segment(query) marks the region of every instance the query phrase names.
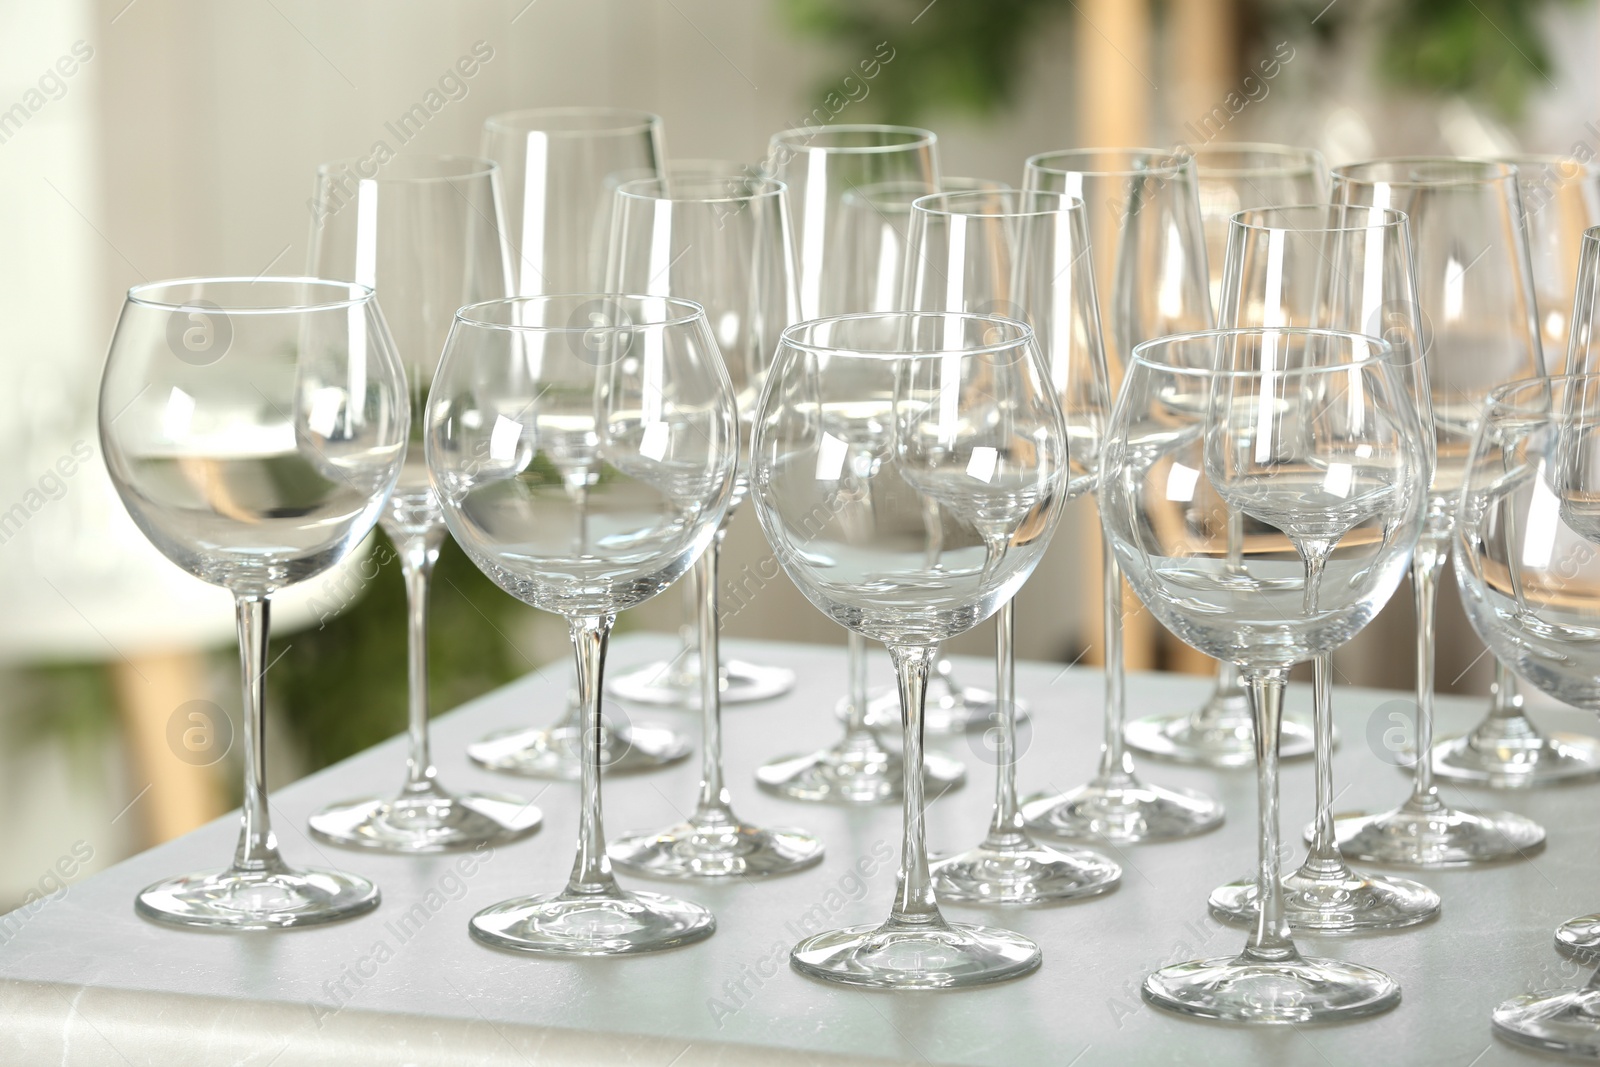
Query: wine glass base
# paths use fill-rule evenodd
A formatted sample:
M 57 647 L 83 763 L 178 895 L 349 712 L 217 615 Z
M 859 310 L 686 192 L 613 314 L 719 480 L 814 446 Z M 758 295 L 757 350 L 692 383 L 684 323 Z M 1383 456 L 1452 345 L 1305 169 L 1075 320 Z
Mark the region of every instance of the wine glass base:
M 549 728 L 517 728 L 496 732 L 466 747 L 469 758 L 489 770 L 545 779 L 576 780 L 581 776 L 580 728 L 560 726 Z M 645 725 L 606 729 L 601 745 L 600 762 L 608 774 L 634 773 L 656 769 L 687 757 L 691 750 L 689 742 L 681 735 L 666 727 Z
M 988 984 L 1020 977 L 1037 969 L 1041 961 L 1040 949 L 1032 940 L 1011 931 L 958 923 L 918 926 L 891 924 L 850 927 L 810 936 L 796 945 L 791 952 L 791 966 L 802 974 L 828 982 L 854 986 L 899 990 L 952 989 Z
M 1023 801 L 1022 810 L 1027 830 L 1038 835 L 1074 839 L 1096 839 L 1118 844 L 1184 838 L 1216 829 L 1223 822 L 1223 805 L 1199 792 L 1159 788 L 1138 783 L 1114 786 L 1092 782 L 1063 794 L 1033 796 Z
M 1255 757 L 1253 724 L 1247 709 L 1244 718 L 1229 717 L 1203 721 L 1199 713 L 1160 715 L 1141 718 L 1126 724 L 1124 734 L 1127 745 L 1143 754 L 1176 762 L 1222 768 L 1254 767 Z M 1310 725 L 1284 717 L 1280 733 L 1280 760 L 1306 758 L 1314 753 L 1314 734 Z
M 756 769 L 757 782 L 764 790 L 788 798 L 814 802 L 859 805 L 897 802 L 903 794 L 903 767 L 900 755 L 877 745 L 859 745 L 847 742 L 821 751 L 772 761 Z M 930 801 L 963 783 L 967 772 L 960 762 L 938 753 L 924 752 L 923 785 Z
M 1600 914 L 1591 914 L 1569 920 L 1557 928 L 1555 935 L 1555 945 L 1559 952 L 1582 963 L 1590 965 L 1600 965 Z
M 982 845 L 968 851 L 933 861 L 930 869 L 936 896 L 941 902 L 1017 906 L 1045 905 L 1105 894 L 1120 884 L 1121 866 L 1091 850 L 1070 848 L 1058 850 L 1026 842 L 1015 847 L 995 848 Z
M 471 848 L 483 843 L 499 845 L 525 837 L 539 828 L 543 814 L 528 799 L 506 794 L 449 794 L 436 789 L 421 793 L 359 799 L 332 805 L 314 814 L 308 822 L 314 837 L 336 845 L 403 853 L 428 853 Z
M 612 841 L 606 850 L 613 864 L 642 875 L 670 879 L 722 878 L 787 874 L 813 866 L 823 858 L 823 843 L 802 831 L 784 828 L 764 829 L 737 823 L 696 824 L 682 823 L 658 832 L 628 835 Z
M 1600 1057 L 1600 991 L 1584 988 L 1519 996 L 1502 1003 L 1491 1014 L 1492 1028 L 1496 1035 L 1513 1043 L 1572 1056 Z
M 1348 877 L 1336 879 L 1311 878 L 1297 871 L 1283 877 L 1285 917 L 1293 931 L 1332 933 L 1399 929 L 1430 921 L 1439 915 L 1441 904 L 1438 894 L 1419 882 L 1387 875 L 1365 875 L 1346 869 Z M 1259 912 L 1257 886 L 1252 878 L 1217 888 L 1209 898 L 1210 911 L 1217 919 L 1242 925 L 1254 925 Z
M 1371 1015 L 1390 1010 L 1400 1002 L 1400 988 L 1394 980 L 1380 971 L 1339 960 L 1296 956 L 1284 961 L 1264 961 L 1244 955 L 1195 961 L 1166 967 L 1147 977 L 1142 994 L 1154 1006 L 1190 1016 L 1250 1024 L 1294 1024 L 1335 1021 Z
M 607 681 L 606 690 L 612 697 L 649 705 L 699 707 L 702 698 L 698 654 L 690 654 L 681 668 L 664 661 L 621 673 Z M 721 701 L 724 705 L 754 702 L 771 699 L 789 692 L 796 684 L 795 672 L 785 668 L 758 665 L 734 659 L 723 662 L 720 679 Z
M 493 947 L 540 955 L 579 957 L 619 955 L 662 950 L 702 940 L 714 932 L 716 923 L 711 911 L 697 904 L 649 892 L 628 892 L 615 888 L 611 894 L 596 897 L 567 893 L 511 899 L 478 912 L 469 922 L 469 933 L 475 940 Z
M 937 699 L 930 693 L 924 707 L 924 730 L 929 733 L 955 733 L 998 724 L 998 702 L 992 692 L 974 687 L 963 686 L 956 692 Z M 897 729 L 902 721 L 898 690 L 888 689 L 879 692 L 869 700 L 865 723 L 868 727 L 882 729 Z M 1018 700 L 1015 707 L 1017 723 L 1026 721 L 1029 713 L 1026 703 Z M 842 720 L 848 717 L 849 704 L 847 698 L 839 703 L 835 713 Z
M 142 890 L 136 898 L 135 913 L 151 921 L 187 927 L 247 931 L 319 925 L 355 917 L 377 908 L 381 893 L 373 883 L 356 875 L 319 869 L 297 870 L 280 867 L 275 870 L 251 871 L 235 869 L 189 874 L 158 882 Z
M 1347 860 L 1415 868 L 1463 867 L 1525 858 L 1543 847 L 1546 831 L 1532 820 L 1507 812 L 1493 811 L 1471 812 L 1448 808 L 1422 814 L 1404 807 L 1377 815 L 1355 814 L 1335 818 L 1335 831 L 1340 849 Z
M 1435 746 L 1432 753 L 1434 774 L 1441 779 L 1499 789 L 1519 789 L 1576 782 L 1600 776 L 1600 741 L 1592 737 L 1564 733 L 1502 740 L 1498 743 L 1487 743 L 1475 733 L 1447 740 Z

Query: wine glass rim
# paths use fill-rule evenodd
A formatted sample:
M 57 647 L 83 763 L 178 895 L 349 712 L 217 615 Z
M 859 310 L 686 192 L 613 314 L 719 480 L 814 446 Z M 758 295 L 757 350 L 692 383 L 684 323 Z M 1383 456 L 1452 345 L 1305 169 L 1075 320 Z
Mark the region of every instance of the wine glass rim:
M 280 314 L 327 311 L 358 306 L 372 302 L 376 293 L 373 287 L 356 282 L 306 276 L 202 276 L 146 282 L 130 287 L 126 299 L 131 304 L 165 311 L 210 314 L 222 313 L 230 316 Z M 336 299 L 253 304 L 223 303 L 190 296 L 182 300 L 162 300 L 155 295 L 164 289 L 223 286 L 261 286 L 269 288 L 294 288 L 320 287 L 343 295 Z
M 911 204 L 912 211 L 935 216 L 989 218 L 1034 218 L 1086 210 L 1083 198 L 1046 190 L 1001 189 L 997 190 L 966 190 L 928 194 L 917 198 Z M 1007 210 L 960 210 L 963 199 L 977 203 L 1001 201 L 1011 205 Z M 1037 199 L 1039 206 L 1034 207 L 1023 206 Z M 1048 206 L 1051 197 L 1055 206 Z
M 1317 176 L 1324 172 L 1323 154 L 1315 148 L 1271 142 L 1210 142 L 1197 146 L 1180 145 L 1175 151 L 1195 159 L 1197 168 L 1201 167 L 1201 157 L 1209 154 L 1243 156 L 1255 155 L 1275 158 L 1272 162 L 1263 161 L 1258 165 L 1241 163 L 1231 166 L 1206 165 L 1205 177 L 1220 178 L 1275 174 L 1303 174 Z
M 1488 394 L 1484 408 L 1485 414 L 1492 409 L 1515 409 L 1523 406 L 1512 403 L 1511 399 L 1515 394 L 1534 389 L 1549 391 L 1556 387 L 1576 383 L 1600 385 L 1600 372 L 1557 374 L 1519 379 L 1493 388 Z
M 1520 175 L 1522 167 L 1542 167 L 1558 171 L 1557 177 L 1562 181 L 1576 181 L 1586 177 L 1600 175 L 1600 165 L 1592 161 L 1581 160 L 1573 156 L 1557 153 L 1548 154 L 1538 153 L 1516 153 L 1492 157 L 1492 161 L 1506 163 L 1518 168 Z
M 780 337 L 779 347 L 819 354 L 842 354 L 857 358 L 880 359 L 906 359 L 939 358 L 953 355 L 970 356 L 996 353 L 1025 344 L 1034 336 L 1032 328 L 1022 321 L 997 315 L 949 311 L 875 311 L 826 316 L 795 323 L 785 328 Z M 883 348 L 866 350 L 846 345 L 817 343 L 804 339 L 802 335 L 820 326 L 851 321 L 932 318 L 954 319 L 985 323 L 1009 332 L 1010 336 L 982 344 L 926 351 L 913 351 Z
M 1373 186 L 1382 184 L 1390 187 L 1425 188 L 1464 185 L 1481 185 L 1515 178 L 1517 172 L 1514 164 L 1487 158 L 1419 155 L 1388 157 L 1341 165 L 1333 168 L 1331 174 L 1333 179 L 1352 185 Z M 1453 168 L 1464 172 L 1476 169 L 1477 173 L 1442 174 L 1431 178 L 1366 176 L 1362 173 L 1385 167 L 1396 168 L 1408 167 Z
M 1132 361 L 1163 372 L 1192 377 L 1225 378 L 1257 378 L 1267 374 L 1282 376 L 1301 376 L 1348 371 L 1391 361 L 1394 348 L 1386 341 L 1377 337 L 1340 330 L 1316 327 L 1254 326 L 1250 327 L 1223 328 L 1168 335 L 1152 338 L 1135 345 L 1131 354 Z M 1191 342 L 1215 341 L 1253 335 L 1257 336 L 1316 337 L 1359 342 L 1371 350 L 1370 355 L 1337 363 L 1312 366 L 1276 368 L 1269 370 L 1227 370 L 1170 363 L 1149 357 L 1149 353 L 1162 349 L 1176 348 Z
M 660 130 L 663 121 L 659 115 L 642 109 L 598 105 L 594 106 L 555 106 L 512 110 L 491 115 L 484 122 L 484 130 L 496 132 L 538 132 L 557 137 L 607 135 L 621 136 Z M 588 126 L 562 126 L 552 121 L 569 118 L 592 120 Z M 594 120 L 607 119 L 616 120 L 611 124 L 595 124 Z
M 891 152 L 924 147 L 931 148 L 938 142 L 937 134 L 925 128 L 886 124 L 840 124 L 836 125 L 808 125 L 789 128 L 773 134 L 769 144 L 802 151 L 816 151 L 849 154 Z M 904 140 L 895 143 L 858 145 L 817 145 L 813 143 L 823 134 L 857 134 L 870 133 L 903 136 Z
M 1387 227 L 1404 226 L 1408 220 L 1406 213 L 1396 208 L 1375 205 L 1332 203 L 1316 203 L 1248 208 L 1234 213 L 1229 218 L 1230 225 L 1244 230 L 1310 232 L 1364 232 L 1378 226 Z M 1260 219 L 1282 213 L 1312 211 L 1323 213 L 1325 222 L 1320 225 L 1302 225 L 1272 224 Z M 1342 215 L 1355 212 L 1381 216 L 1379 220 L 1361 224 L 1342 224 L 1333 222 L 1330 216 L 1336 212 Z
M 489 176 L 500 169 L 495 161 L 481 157 L 452 154 L 425 154 L 413 156 L 398 156 L 377 166 L 370 177 L 361 173 L 361 166 L 372 162 L 366 157 L 344 157 L 318 163 L 317 174 L 319 178 L 331 178 L 336 168 L 354 171 L 360 180 L 388 184 L 420 184 L 461 180 Z M 430 174 L 400 173 L 386 174 L 384 170 L 398 163 L 402 169 L 419 164 L 458 165 L 460 169 Z
M 1194 158 L 1169 149 L 1145 147 L 1118 148 L 1112 147 L 1089 147 L 1060 149 L 1037 153 L 1025 159 L 1025 169 L 1058 174 L 1078 174 L 1097 177 L 1110 177 L 1177 176 L 1183 174 Z M 1054 161 L 1069 158 L 1111 157 L 1132 161 L 1142 157 L 1150 160 L 1153 165 L 1142 166 L 1102 167 L 1091 169 L 1055 165 Z
M 757 166 L 720 160 L 690 160 L 667 164 L 658 175 L 629 179 L 616 186 L 616 196 L 640 200 L 679 203 L 742 203 L 778 197 L 788 189 L 787 183 L 762 173 Z M 743 182 L 748 192 L 727 192 L 722 195 L 679 195 L 666 188 L 655 194 L 649 191 L 649 187 L 670 184 L 674 180 Z M 715 173 L 725 166 L 727 173 Z
M 466 305 L 458 309 L 454 318 L 456 323 L 476 328 L 528 333 L 581 335 L 634 333 L 683 325 L 704 317 L 704 307 L 697 302 L 679 297 L 612 293 L 562 293 L 525 295 L 497 298 Z M 575 311 L 587 305 L 611 306 L 628 301 L 642 307 L 655 303 L 674 310 L 675 314 L 642 321 L 630 321 L 601 324 L 541 325 L 502 322 L 484 317 L 480 309 L 509 307 L 516 305 L 554 304 L 559 301 L 570 302 Z

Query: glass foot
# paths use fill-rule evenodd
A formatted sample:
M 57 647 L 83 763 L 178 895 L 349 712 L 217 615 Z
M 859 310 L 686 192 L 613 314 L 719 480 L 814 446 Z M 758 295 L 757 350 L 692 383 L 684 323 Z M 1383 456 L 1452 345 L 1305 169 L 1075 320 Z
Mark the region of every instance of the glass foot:
M 610 696 L 644 704 L 698 708 L 702 699 L 698 654 L 681 656 L 681 663 L 662 661 L 621 673 L 606 682 L 606 690 Z M 796 682 L 795 672 L 785 668 L 758 665 L 738 660 L 726 660 L 722 666 L 720 682 L 721 700 L 724 705 L 761 701 L 777 697 L 793 689 Z
M 1514 1043 L 1573 1056 L 1600 1057 L 1600 990 L 1585 988 L 1519 996 L 1500 1004 L 1491 1015 L 1492 1026 L 1496 1035 Z
M 1026 975 L 1039 967 L 1042 953 L 1032 940 L 1011 931 L 958 923 L 915 926 L 890 922 L 879 926 L 867 925 L 820 933 L 802 941 L 791 950 L 791 965 L 803 974 L 829 982 L 865 987 L 908 990 L 961 988 L 1002 981 Z
M 880 744 L 873 734 L 847 738 L 835 747 L 799 756 L 780 758 L 756 769 L 757 783 L 765 790 L 791 799 L 852 805 L 897 802 L 902 796 L 903 773 L 901 757 Z M 938 753 L 925 752 L 923 781 L 930 801 L 963 783 L 966 772 L 962 763 Z
M 649 892 L 629 892 L 614 888 L 608 894 L 591 896 L 569 891 L 562 894 L 514 898 L 481 911 L 469 921 L 469 934 L 480 942 L 493 947 L 536 954 L 560 956 L 602 956 L 654 951 L 691 943 L 712 935 L 716 922 L 710 910 L 693 903 Z
M 1524 858 L 1544 846 L 1545 830 L 1532 820 L 1505 811 L 1468 812 L 1445 807 L 1425 812 L 1403 807 L 1378 815 L 1354 814 L 1335 818 L 1335 829 L 1341 852 L 1349 860 L 1397 866 L 1427 868 L 1469 866 Z
M 466 747 L 469 758 L 487 769 L 537 778 L 577 780 L 582 772 L 579 746 L 583 732 L 579 727 L 559 725 L 551 728 L 515 728 L 494 733 Z M 690 743 L 683 737 L 667 727 L 644 725 L 607 729 L 602 740 L 600 759 L 608 774 L 632 773 L 654 769 L 689 756 Z
M 1253 723 L 1247 703 L 1241 716 L 1204 717 L 1204 712 L 1150 716 L 1135 720 L 1125 725 L 1124 736 L 1128 746 L 1144 754 L 1178 762 L 1222 768 L 1254 767 L 1255 761 Z M 1310 757 L 1314 751 L 1314 735 L 1310 725 L 1285 717 L 1280 732 L 1280 760 Z
M 1244 954 L 1172 965 L 1150 975 L 1143 985 L 1143 996 L 1153 1005 L 1170 1011 L 1204 1018 L 1255 1024 L 1292 1024 L 1341 1020 L 1380 1013 L 1398 1005 L 1401 991 L 1395 980 L 1377 970 L 1338 960 L 1296 956 L 1282 961 L 1258 960 Z
M 930 867 L 937 898 L 942 902 L 1023 906 L 1048 904 L 1104 894 L 1120 883 L 1121 869 L 1117 863 L 1088 849 L 1065 848 L 1057 850 L 1025 840 L 1013 846 L 1001 848 L 985 845 L 948 857 L 935 860 Z
M 1478 731 L 1442 742 L 1433 748 L 1433 774 L 1442 779 L 1500 789 L 1526 788 L 1572 782 L 1600 776 L 1600 741 L 1592 737 L 1571 734 L 1533 735 L 1522 737 L 1488 737 L 1481 726 Z
M 1331 933 L 1397 929 L 1412 926 L 1438 917 L 1441 904 L 1438 894 L 1426 886 L 1411 880 L 1379 874 L 1364 875 L 1344 867 L 1341 875 L 1317 877 L 1306 874 L 1303 868 L 1283 877 L 1285 914 L 1292 931 Z M 1258 914 L 1258 888 L 1253 877 L 1218 888 L 1209 897 L 1210 910 L 1218 919 L 1244 925 L 1254 925 Z
M 323 809 L 308 820 L 314 837 L 338 845 L 406 853 L 426 853 L 474 847 L 481 843 L 500 845 L 531 834 L 541 825 L 542 813 L 529 800 L 509 794 L 449 794 L 436 787 L 395 797 L 374 797 L 342 802 Z
M 249 871 L 236 869 L 190 874 L 158 882 L 141 891 L 136 900 L 136 914 L 153 921 L 189 927 L 237 930 L 264 930 L 315 925 L 356 917 L 376 908 L 381 897 L 378 888 L 368 880 L 348 873 L 314 869 L 300 871 L 281 866 L 273 870 Z
M 1168 840 L 1196 835 L 1220 827 L 1224 812 L 1220 803 L 1198 792 L 1166 789 L 1133 782 L 1119 787 L 1092 782 L 1063 794 L 1039 795 L 1025 799 L 1021 809 L 1029 831 L 1043 836 L 1081 839 L 1092 838 L 1119 844 L 1151 840 Z
M 1591 914 L 1569 920 L 1557 928 L 1555 935 L 1556 949 L 1565 955 L 1589 965 L 1600 965 L 1600 914 Z
M 996 697 L 990 691 L 971 686 L 941 687 L 935 679 L 930 679 L 924 714 L 924 730 L 930 733 L 955 733 L 995 724 L 998 720 Z M 874 728 L 899 728 L 901 714 L 898 690 L 886 689 L 875 694 L 869 701 L 865 724 Z M 1018 700 L 1016 707 L 1016 722 L 1025 722 L 1029 713 L 1026 703 Z M 848 701 L 841 701 L 837 710 L 838 717 L 845 719 L 848 713 Z
M 798 829 L 761 829 L 735 822 L 682 823 L 658 832 L 627 835 L 611 842 L 606 849 L 612 863 L 640 874 L 669 879 L 716 878 L 786 874 L 812 866 L 823 858 L 822 842 Z

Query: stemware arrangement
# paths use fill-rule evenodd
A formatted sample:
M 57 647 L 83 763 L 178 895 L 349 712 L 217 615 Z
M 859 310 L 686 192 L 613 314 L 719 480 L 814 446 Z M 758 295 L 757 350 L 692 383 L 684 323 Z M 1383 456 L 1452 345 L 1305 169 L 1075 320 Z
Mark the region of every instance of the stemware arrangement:
M 379 887 L 354 874 L 289 866 L 270 825 L 262 742 L 269 598 L 344 562 L 381 526 L 408 584 L 409 758 L 399 793 L 336 803 L 308 820 L 320 842 L 408 855 L 509 844 L 542 829 L 540 809 L 514 793 L 453 791 L 437 780 L 428 732 L 427 609 L 430 572 L 447 535 L 508 596 L 567 620 L 576 681 L 552 725 L 505 730 L 467 746 L 483 769 L 574 784 L 580 801 L 576 856 L 564 888 L 483 907 L 467 928 L 478 943 L 537 957 L 599 957 L 670 949 L 712 936 L 717 918 L 694 900 L 624 887 L 617 874 L 734 888 L 823 863 L 820 836 L 741 820 L 723 755 L 723 705 L 775 700 L 797 683 L 792 670 L 722 656 L 718 548 L 746 498 L 784 576 L 849 637 L 838 707 L 810 709 L 825 746 L 758 766 L 754 783 L 787 802 L 903 806 L 900 861 L 887 920 L 808 933 L 789 952 L 794 971 L 824 983 L 892 990 L 958 989 L 1020 978 L 1039 968 L 1049 947 L 1004 925 L 947 919 L 940 905 L 1021 909 L 1090 900 L 1119 888 L 1128 846 L 1167 848 L 1222 824 L 1222 804 L 1199 791 L 1150 785 L 1135 772 L 1132 750 L 1225 772 L 1256 768 L 1258 852 L 1252 874 L 1191 903 L 1250 931 L 1241 952 L 1166 964 L 1144 979 L 1143 999 L 1177 1015 L 1264 1025 L 1339 1021 L 1394 1009 L 1402 994 L 1393 976 L 1352 960 L 1301 952 L 1295 936 L 1405 931 L 1436 919 L 1445 903 L 1429 885 L 1364 864 L 1421 870 L 1521 861 L 1544 846 L 1545 829 L 1517 813 L 1447 804 L 1437 780 L 1508 790 L 1600 776 L 1600 740 L 1539 731 L 1527 717 L 1517 680 L 1578 708 L 1600 710 L 1600 393 L 1595 321 L 1600 275 L 1600 183 L 1589 165 L 1560 159 L 1388 159 L 1326 169 L 1316 151 L 1280 145 L 1068 150 L 1031 156 L 1017 184 L 942 176 L 935 134 L 903 126 L 827 125 L 777 133 L 760 165 L 666 160 L 660 118 L 617 108 L 551 108 L 490 117 L 480 158 L 397 156 L 370 174 L 340 163 L 319 168 L 308 277 L 187 279 L 129 290 L 100 383 L 100 435 L 112 481 L 139 529 L 177 566 L 234 594 L 240 643 L 246 768 L 239 843 L 230 867 L 168 878 L 137 894 L 137 914 L 161 924 L 258 931 L 343 920 L 379 907 Z M 1104 597 L 1104 739 L 1091 781 L 1018 799 L 1019 721 L 1062 712 L 1016 696 L 1016 600 L 1055 537 L 1069 502 L 1094 497 Z M 1418 618 L 1411 795 L 1392 812 L 1334 815 L 1334 654 L 1374 620 L 1409 574 Z M 607 700 L 699 711 L 700 782 L 691 813 L 669 826 L 605 836 L 601 779 L 662 768 L 692 752 L 679 730 L 606 717 Z M 1469 619 L 1498 662 L 1489 716 L 1465 737 L 1433 742 L 1434 599 L 1451 555 Z M 1134 607 L 1220 667 L 1204 704 L 1147 708 L 1129 722 L 1122 639 Z M 928 853 L 926 813 L 968 770 L 926 746 L 927 734 L 981 731 L 993 741 L 994 803 L 982 841 L 947 856 Z M 1514 996 L 1492 1014 L 1496 1034 L 1546 1050 L 1600 1057 L 1600 975 L 1582 988 Z M 616 616 L 681 582 L 688 611 L 678 654 L 607 676 L 606 651 Z M 1288 872 L 1279 815 L 1280 760 L 1313 756 L 1316 801 L 1304 861 Z M 995 619 L 993 688 L 957 679 L 941 645 Z M 1554 931 L 1557 950 L 1600 966 L 1600 915 L 1582 915 Z M 1312 665 L 1310 724 L 1283 715 L 1290 668 Z M 897 686 L 876 695 L 867 683 L 870 642 L 886 645 Z

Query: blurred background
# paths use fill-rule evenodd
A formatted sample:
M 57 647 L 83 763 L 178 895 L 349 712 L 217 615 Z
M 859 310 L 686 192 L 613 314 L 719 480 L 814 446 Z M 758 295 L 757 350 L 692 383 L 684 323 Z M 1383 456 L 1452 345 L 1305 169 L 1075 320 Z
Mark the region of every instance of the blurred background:
M 944 173 L 1020 183 L 1025 156 L 1052 148 L 1252 140 L 1314 144 L 1335 164 L 1381 154 L 1547 152 L 1593 159 L 1600 144 L 1600 6 L 1593 0 L 462 0 L 0 0 L 0 649 L 0 911 L 16 906 L 75 841 L 93 852 L 87 872 L 201 824 L 237 803 L 238 664 L 228 595 L 182 576 L 136 533 L 104 476 L 94 425 L 96 383 L 123 289 L 144 279 L 213 274 L 299 273 L 305 270 L 313 173 L 318 162 L 376 151 L 477 154 L 484 117 L 510 108 L 601 103 L 650 109 L 665 117 L 669 158 L 761 159 L 770 133 L 814 120 L 915 122 L 939 132 Z M 269 736 L 275 785 L 352 754 L 404 727 L 404 594 L 393 556 L 369 546 L 367 559 L 321 589 L 303 591 L 275 615 Z M 565 627 L 505 598 L 452 549 L 440 564 L 433 608 L 433 706 L 442 711 L 544 664 L 567 672 Z M 1096 663 L 1100 609 L 1092 510 L 1080 502 L 1019 602 L 1022 656 Z M 727 634 L 842 644 L 842 634 L 772 571 L 754 516 L 745 509 L 723 557 Z M 1368 685 L 1409 688 L 1412 612 L 1403 591 L 1380 620 L 1340 653 L 1340 675 Z M 1440 688 L 1485 693 L 1490 667 L 1446 580 L 1440 646 Z M 1207 672 L 1210 667 L 1143 619 L 1129 624 L 1129 667 Z M 674 629 L 682 599 L 670 593 L 621 621 L 623 629 Z M 988 625 L 955 644 L 956 652 L 992 651 Z M 394 125 L 419 103 L 429 116 L 419 132 Z M 871 82 L 844 79 L 872 57 L 882 66 Z M 479 61 L 470 79 L 454 73 L 463 56 Z M 66 477 L 57 459 L 89 456 Z

